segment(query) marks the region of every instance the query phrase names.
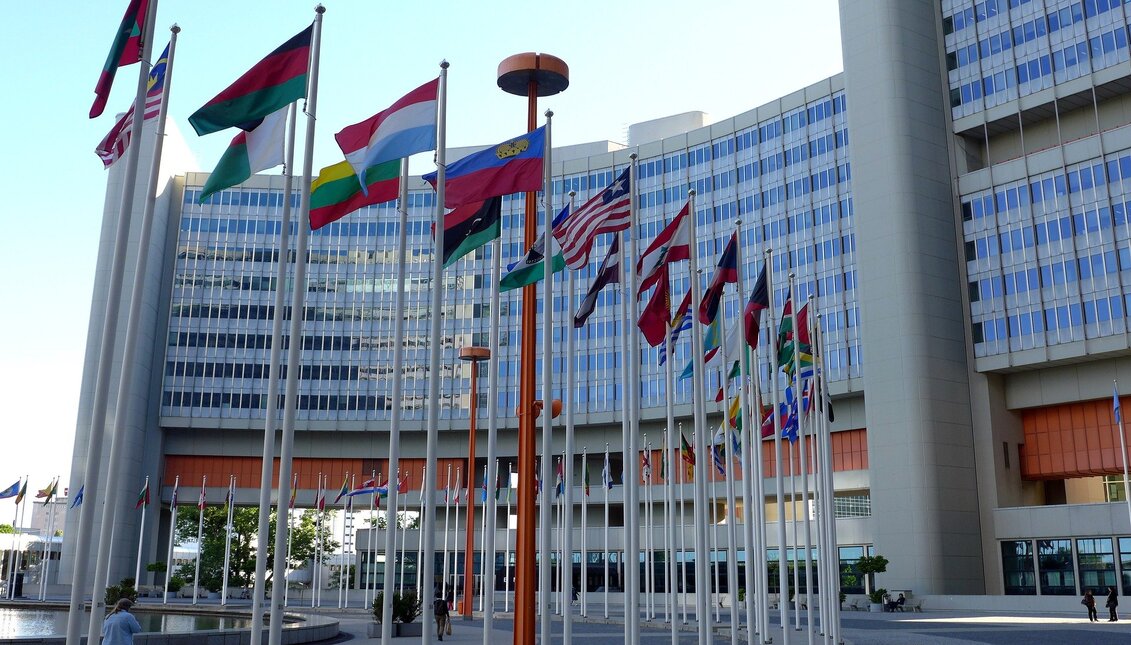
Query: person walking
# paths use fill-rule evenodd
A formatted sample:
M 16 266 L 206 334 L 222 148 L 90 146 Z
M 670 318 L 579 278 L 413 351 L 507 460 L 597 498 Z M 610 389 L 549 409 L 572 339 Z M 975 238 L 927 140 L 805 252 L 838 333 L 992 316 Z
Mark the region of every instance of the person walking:
M 115 605 L 114 609 L 104 621 L 102 629 L 102 645 L 134 645 L 133 635 L 141 631 L 141 627 L 137 620 L 129 611 L 133 604 L 128 598 L 121 598 Z
M 1083 598 L 1081 602 L 1087 609 L 1090 622 L 1094 622 L 1098 621 L 1095 599 L 1092 590 L 1086 590 Z
M 450 615 L 448 601 L 437 591 L 435 595 L 433 608 L 436 621 L 438 640 L 443 641 L 445 630 L 449 629 Z
M 1109 610 L 1110 616 L 1108 622 L 1114 622 L 1118 620 L 1117 612 L 1118 600 L 1117 592 L 1113 586 L 1109 586 L 1107 597 L 1106 606 Z

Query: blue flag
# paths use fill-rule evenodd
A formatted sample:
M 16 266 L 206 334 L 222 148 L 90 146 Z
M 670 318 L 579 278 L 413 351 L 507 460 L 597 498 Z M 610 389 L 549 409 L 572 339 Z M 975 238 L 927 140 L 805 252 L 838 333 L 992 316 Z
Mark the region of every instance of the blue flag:
M 14 484 L 0 492 L 0 499 L 4 499 L 14 497 L 19 493 L 21 480 L 17 480 Z
M 73 509 L 81 505 L 83 500 L 85 485 L 82 485 L 76 494 L 69 508 Z
M 1116 423 L 1121 423 L 1121 408 L 1119 395 L 1117 387 L 1117 384 L 1113 384 L 1113 410 Z

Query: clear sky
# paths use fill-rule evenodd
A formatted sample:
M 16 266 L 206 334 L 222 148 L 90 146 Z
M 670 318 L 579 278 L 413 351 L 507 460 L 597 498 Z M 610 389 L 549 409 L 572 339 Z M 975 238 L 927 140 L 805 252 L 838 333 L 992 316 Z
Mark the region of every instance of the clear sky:
M 524 131 L 525 101 L 495 87 L 497 64 L 507 56 L 530 50 L 562 57 L 570 67 L 571 86 L 564 94 L 542 100 L 539 110 L 554 109 L 554 144 L 562 145 L 607 139 L 625 143 L 628 124 L 697 109 L 717 120 L 740 113 L 842 71 L 837 1 L 778 2 L 759 0 L 534 3 L 522 0 L 379 2 L 368 0 L 326 0 L 314 169 L 342 160 L 332 133 L 388 106 L 393 100 L 437 74 L 440 60 L 449 60 L 448 144 L 458 146 L 495 143 Z M 0 290 L 7 314 L 0 317 L 0 422 L 7 449 L 0 451 L 0 489 L 27 473 L 33 488 L 44 487 L 52 476 L 69 474 L 97 246 L 105 194 L 105 171 L 93 150 L 131 100 L 138 67 L 121 68 L 105 114 L 95 120 L 87 119 L 95 83 L 128 0 L 44 0 L 23 4 L 0 28 L 6 88 L 0 116 L 7 151 L 0 174 L 9 187 L 0 258 Z M 171 23 L 181 26 L 169 107 L 201 169 L 210 171 L 234 133 L 195 137 L 186 117 L 313 19 L 313 2 L 290 0 L 161 0 L 156 23 L 155 54 L 166 44 Z M 413 160 L 413 172 L 432 170 L 428 157 Z

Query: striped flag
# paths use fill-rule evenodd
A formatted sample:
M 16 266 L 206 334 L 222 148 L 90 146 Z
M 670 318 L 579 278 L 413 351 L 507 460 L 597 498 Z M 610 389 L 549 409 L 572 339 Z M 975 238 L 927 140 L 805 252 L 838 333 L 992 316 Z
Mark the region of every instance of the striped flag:
M 572 269 L 579 270 L 587 264 L 594 240 L 598 234 L 622 231 L 629 227 L 631 190 L 630 183 L 630 168 L 626 168 L 610 185 L 589 200 L 573 213 L 559 226 L 555 227 L 554 236 L 558 241 L 567 266 Z
M 206 506 L 206 493 L 205 482 L 206 481 L 202 480 L 202 485 L 199 496 L 198 501 L 198 509 L 203 510 Z
M 150 502 L 149 487 L 149 482 L 147 478 L 142 490 L 139 493 L 135 505 L 135 510 L 148 506 Z M 175 498 L 174 500 L 174 506 L 175 504 Z
M 115 124 L 110 131 L 98 145 L 95 152 L 102 160 L 105 167 L 109 167 L 124 155 L 129 145 L 133 123 L 133 105 Z M 147 81 L 147 91 L 143 116 L 143 124 L 153 120 L 158 116 L 161 101 L 163 96 L 168 57 L 168 44 L 159 60 L 153 65 Z
M 691 292 L 689 290 L 674 314 L 669 334 L 670 336 L 670 343 L 673 347 L 679 338 L 681 333 L 691 329 L 693 318 L 690 310 L 691 298 Z M 659 348 L 659 358 L 658 363 L 661 367 L 666 363 L 667 357 L 667 344 L 661 344 Z

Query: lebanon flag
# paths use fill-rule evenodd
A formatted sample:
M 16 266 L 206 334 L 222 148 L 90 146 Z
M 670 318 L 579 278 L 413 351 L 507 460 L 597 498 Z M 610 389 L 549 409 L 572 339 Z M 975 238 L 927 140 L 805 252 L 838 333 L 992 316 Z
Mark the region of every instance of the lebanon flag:
M 655 238 L 638 260 L 636 269 L 641 282 L 638 288 L 638 295 L 641 295 L 661 278 L 661 272 L 668 263 L 690 259 L 690 220 L 688 216 L 690 203 L 688 201 L 676 216 Z
M 141 32 L 146 20 L 148 0 L 131 0 L 119 26 L 95 88 L 96 97 L 89 113 L 90 119 L 100 116 L 103 112 L 118 68 L 139 62 L 141 54 Z
M 404 96 L 387 109 L 361 122 L 344 128 L 335 135 L 337 143 L 359 178 L 363 178 L 365 170 L 371 166 L 387 161 L 403 159 L 413 154 L 436 149 L 438 79 L 433 79 Z
M 638 326 L 651 347 L 655 347 L 663 343 L 669 329 L 671 312 L 670 293 L 667 264 L 663 264 L 657 279 L 657 285 L 648 303 L 638 321 Z
M 716 317 L 719 307 L 724 286 L 728 283 L 736 283 L 738 279 L 737 254 L 737 231 L 731 237 L 721 256 L 711 283 L 700 304 L 698 314 L 699 319 L 702 324 L 710 324 Z
M 202 204 L 211 195 L 222 190 L 242 183 L 258 172 L 283 164 L 287 109 L 284 108 L 267 116 L 253 130 L 238 132 L 206 181 L 198 201 Z
M 290 103 L 306 96 L 312 31 L 312 24 L 265 57 L 233 83 L 190 116 L 188 120 L 198 135 L 205 135 L 232 127 L 248 130 L 253 130 L 264 117 L 279 110 Z

